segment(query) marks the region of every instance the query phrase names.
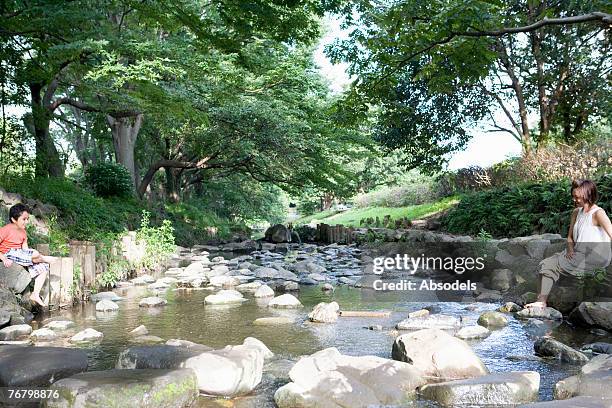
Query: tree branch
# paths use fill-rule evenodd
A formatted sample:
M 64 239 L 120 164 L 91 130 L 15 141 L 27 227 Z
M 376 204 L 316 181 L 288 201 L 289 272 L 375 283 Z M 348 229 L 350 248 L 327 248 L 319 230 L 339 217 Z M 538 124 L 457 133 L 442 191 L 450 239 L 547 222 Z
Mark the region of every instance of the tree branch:
M 474 29 L 474 31 L 458 32 L 452 33 L 456 36 L 479 37 L 500 37 L 509 34 L 532 32 L 545 26 L 560 25 L 570 25 L 594 21 L 599 21 L 608 25 L 612 24 L 612 14 L 600 12 L 594 12 L 577 16 L 557 18 L 550 18 L 545 17 L 542 19 L 526 26 L 509 28 L 504 28 L 497 30 L 489 31 L 485 31 Z
M 71 98 L 69 97 L 62 97 L 57 99 L 53 102 L 48 105 L 49 109 L 53 111 L 61 105 L 65 104 L 70 105 L 79 109 L 91 112 L 100 112 L 100 109 Z
M 524 33 L 536 30 L 545 26 L 578 24 L 587 22 L 598 21 L 608 25 L 612 24 L 612 14 L 600 12 L 594 12 L 577 16 L 557 18 L 550 18 L 545 17 L 542 19 L 526 26 L 506 28 L 502 28 L 498 30 L 481 30 L 473 29 L 472 31 L 452 32 L 445 37 L 432 43 L 426 47 L 416 51 L 399 61 L 397 66 L 388 73 L 384 75 L 377 83 L 378 84 L 384 79 L 396 72 L 405 66 L 414 58 L 433 49 L 438 46 L 446 44 L 458 37 L 501 37 L 509 34 Z

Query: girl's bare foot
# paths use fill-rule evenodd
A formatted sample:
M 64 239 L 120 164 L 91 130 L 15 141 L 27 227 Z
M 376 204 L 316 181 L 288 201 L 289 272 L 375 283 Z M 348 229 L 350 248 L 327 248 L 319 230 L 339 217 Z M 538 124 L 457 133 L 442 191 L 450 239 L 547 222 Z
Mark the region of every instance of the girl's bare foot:
M 526 306 L 523 307 L 528 308 L 543 308 L 547 307 L 547 306 L 546 302 L 542 301 L 537 301 L 535 302 L 524 305 Z
M 41 306 L 45 307 L 48 305 L 44 303 L 44 302 L 40 297 L 40 296 L 32 294 L 29 299 L 36 303 L 40 305 Z

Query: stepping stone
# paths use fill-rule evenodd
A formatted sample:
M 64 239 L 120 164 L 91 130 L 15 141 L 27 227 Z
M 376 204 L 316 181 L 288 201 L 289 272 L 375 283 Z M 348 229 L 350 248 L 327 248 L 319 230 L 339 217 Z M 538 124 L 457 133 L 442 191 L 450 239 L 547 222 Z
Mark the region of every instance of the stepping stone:
M 479 325 L 469 326 L 461 328 L 455 335 L 457 337 L 465 340 L 470 339 L 480 339 L 488 337 L 491 333 L 487 328 Z
M 56 339 L 57 337 L 56 333 L 52 330 L 48 328 L 43 328 L 35 330 L 29 335 L 31 339 L 37 342 L 42 341 L 51 341 Z
M 119 301 L 123 300 L 124 298 L 111 291 L 106 291 L 108 292 L 100 292 L 95 294 L 91 296 L 91 300 L 97 302 L 102 300 Z
M 589 361 L 589 358 L 584 354 L 558 341 L 548 337 L 541 337 L 534 344 L 534 350 L 537 355 L 545 357 L 552 357 L 560 360 L 563 362 L 583 364 Z
M 406 330 L 427 329 L 432 328 L 444 330 L 451 330 L 459 328 L 461 325 L 460 319 L 453 316 L 443 315 L 430 315 L 422 317 L 409 318 L 397 323 L 396 328 L 400 330 Z
M 95 307 L 97 312 L 98 311 L 104 312 L 109 311 L 117 311 L 119 308 L 119 306 L 111 300 L 107 299 L 104 299 L 97 302 Z
M 532 307 L 528 308 L 525 308 L 514 315 L 520 318 L 537 318 L 555 320 L 562 320 L 563 318 L 562 314 L 557 310 L 553 308 L 549 307 L 542 308 L 540 307 Z
M 135 336 L 141 336 L 149 334 L 147 328 L 143 325 L 141 325 L 129 332 L 130 335 Z
M 507 372 L 497 373 L 466 379 L 425 385 L 420 390 L 420 397 L 430 400 L 435 401 L 444 406 L 505 406 L 537 401 L 540 382 L 539 372 L 529 371 L 522 372 Z
M 157 344 L 164 343 L 164 339 L 161 338 L 157 336 L 149 335 L 139 335 L 141 336 L 136 336 L 131 339 L 130 340 L 131 343 L 142 344 Z
M 32 331 L 32 327 L 27 324 L 17 324 L 19 325 L 14 325 L 6 327 L 0 330 L 0 340 L 16 340 L 22 337 L 29 335 Z
M 209 347 L 197 344 L 193 346 L 184 346 L 160 344 L 154 345 L 135 345 L 128 348 L 121 353 L 116 364 L 116 368 L 123 369 L 173 369 L 182 367 L 185 360 L 189 358 L 211 350 Z
M 274 294 L 274 290 L 267 285 L 263 285 L 256 289 L 256 290 L 254 294 L 254 297 L 259 298 L 270 297 L 274 297 L 275 293 Z
M 294 296 L 290 294 L 284 294 L 274 298 L 268 303 L 268 307 L 283 308 L 298 308 L 303 306 L 299 300 Z
M 494 328 L 498 328 L 506 326 L 508 324 L 508 320 L 506 316 L 500 312 L 494 311 L 486 311 L 481 314 L 477 322 L 480 325 L 487 328 L 491 327 Z
M 141 307 L 157 307 L 164 306 L 167 304 L 167 300 L 164 299 L 159 297 L 146 297 L 148 298 L 143 298 L 139 303 L 140 308 Z
M 308 317 L 311 322 L 322 323 L 332 323 L 336 322 L 338 318 L 339 306 L 337 302 L 325 303 L 327 302 L 321 302 L 315 306 L 313 310 L 309 313 Z
M 91 328 L 87 328 L 71 337 L 69 341 L 73 343 L 86 343 L 100 341 L 103 337 L 103 333 Z
M 215 294 L 209 295 L 205 297 L 205 303 L 210 304 L 230 304 L 241 303 L 247 301 L 239 291 L 233 290 L 221 290 Z
M 258 326 L 273 325 L 287 324 L 291 324 L 295 322 L 295 320 L 287 317 L 262 317 L 264 318 L 259 318 L 254 321 L 253 324 Z
M 102 371 L 92 371 L 78 374 L 58 381 L 52 385 L 51 390 L 59 391 L 59 397 L 48 401 L 46 406 L 50 408 L 86 406 L 107 407 L 145 407 L 150 408 L 189 407 L 194 404 L 198 396 L 197 379 L 193 370 L 187 369 L 175 369 L 171 370 L 157 369 L 134 369 L 128 370 L 113 369 Z
M 45 327 L 55 331 L 64 331 L 69 329 L 75 326 L 75 322 L 68 320 L 55 320 L 45 324 L 44 328 Z

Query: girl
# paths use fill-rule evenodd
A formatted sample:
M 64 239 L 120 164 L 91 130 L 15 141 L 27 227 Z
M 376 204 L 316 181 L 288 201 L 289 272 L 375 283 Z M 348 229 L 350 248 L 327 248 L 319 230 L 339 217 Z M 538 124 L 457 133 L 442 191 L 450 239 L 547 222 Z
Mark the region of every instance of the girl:
M 598 197 L 596 185 L 590 180 L 577 180 L 572 183 L 572 198 L 576 208 L 572 214 L 567 240 L 567 248 L 563 251 L 543 260 L 540 264 L 540 277 L 539 294 L 536 302 L 525 305 L 525 307 L 546 307 L 549 294 L 555 282 L 562 276 L 570 276 L 575 277 L 582 276 L 586 272 L 608 267 L 612 259 L 612 224 L 604 210 L 595 204 Z

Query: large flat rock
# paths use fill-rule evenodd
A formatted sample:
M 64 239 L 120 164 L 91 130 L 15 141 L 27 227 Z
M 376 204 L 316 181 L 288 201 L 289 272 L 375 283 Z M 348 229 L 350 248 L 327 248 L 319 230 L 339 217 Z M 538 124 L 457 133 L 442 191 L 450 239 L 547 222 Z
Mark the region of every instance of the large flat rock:
M 166 370 L 162 369 L 124 370 L 112 369 L 114 370 L 84 372 L 55 382 L 50 389 L 59 391 L 59 398 L 47 401 L 47 408 L 95 408 L 120 407 L 159 408 L 190 407 L 196 400 L 198 395 L 196 375 L 191 369 L 180 369 Z
M 426 383 L 420 370 L 408 364 L 375 356 L 361 356 L 357 357 L 343 355 L 335 348 L 328 348 L 306 357 L 301 358 L 289 371 L 291 382 L 278 389 L 274 396 L 276 404 L 281 408 L 356 407 L 363 407 L 399 404 L 415 396 L 415 389 Z
M 87 355 L 84 351 L 77 349 L 54 347 L 36 347 L 2 346 L 0 350 L 0 387 L 15 386 L 26 386 L 47 387 L 54 381 L 85 371 L 88 365 Z
M 393 359 L 408 363 L 423 371 L 426 376 L 435 377 L 443 381 L 450 379 L 462 379 L 481 376 L 489 373 L 481 360 L 466 342 L 438 329 L 426 329 L 412 333 L 402 335 L 396 338 L 393 344 L 392 355 Z
M 519 408 L 612 408 L 612 400 L 604 400 L 599 398 L 589 397 L 576 397 L 571 399 L 548 401 L 524 405 L 520 405 Z
M 474 378 L 426 385 L 419 390 L 421 398 L 435 401 L 441 405 L 450 407 L 463 406 L 503 406 L 537 401 L 540 382 L 540 377 L 539 373 L 532 371 L 517 372 L 495 373 Z

